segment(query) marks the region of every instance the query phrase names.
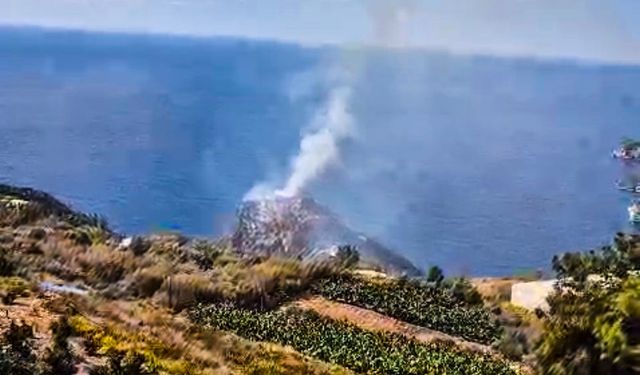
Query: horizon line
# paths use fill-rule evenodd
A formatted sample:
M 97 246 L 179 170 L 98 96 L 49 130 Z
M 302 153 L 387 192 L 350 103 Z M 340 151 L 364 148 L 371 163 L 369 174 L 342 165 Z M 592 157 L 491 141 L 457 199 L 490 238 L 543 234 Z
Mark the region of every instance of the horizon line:
M 59 33 L 77 33 L 137 37 L 159 37 L 191 40 L 228 40 L 286 45 L 307 49 L 370 50 L 389 51 L 418 52 L 484 59 L 516 60 L 566 65 L 601 67 L 640 68 L 640 61 L 599 58 L 590 58 L 570 56 L 554 56 L 541 54 L 521 53 L 511 53 L 484 51 L 456 51 L 445 47 L 423 46 L 417 45 L 397 46 L 358 42 L 347 43 L 331 42 L 302 42 L 294 39 L 231 34 L 199 34 L 183 32 L 172 32 L 126 29 L 112 29 L 86 28 L 52 25 L 44 25 L 28 23 L 6 23 L 0 22 L 0 30 L 7 29 L 38 30 L 42 32 Z

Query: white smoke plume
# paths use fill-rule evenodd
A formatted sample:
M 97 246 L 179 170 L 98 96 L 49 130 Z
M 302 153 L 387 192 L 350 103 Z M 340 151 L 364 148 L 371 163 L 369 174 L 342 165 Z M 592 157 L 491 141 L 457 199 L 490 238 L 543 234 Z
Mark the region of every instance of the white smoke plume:
M 329 70 L 329 76 L 323 78 L 333 87 L 330 91 L 326 103 L 318 109 L 310 124 L 309 131 L 302 136 L 298 153 L 292 158 L 289 174 L 285 182 L 281 184 L 274 184 L 273 180 L 257 184 L 245 195 L 244 200 L 258 200 L 279 197 L 293 197 L 301 194 L 309 184 L 321 177 L 328 169 L 340 162 L 340 151 L 342 142 L 355 135 L 355 120 L 349 108 L 352 96 L 352 85 L 358 76 L 366 57 L 366 52 L 347 49 L 343 51 L 341 62 Z M 396 48 L 405 47 L 407 34 L 407 25 L 411 11 L 416 9 L 415 0 L 376 0 L 364 2 L 371 26 L 371 39 L 377 45 Z M 292 97 L 300 95 L 300 91 L 304 92 L 304 86 L 318 77 L 318 72 L 310 72 L 311 79 L 305 75 L 296 77 Z
M 299 152 L 292 161 L 290 176 L 283 187 L 276 191 L 276 195 L 287 197 L 298 195 L 307 185 L 320 175 L 329 167 L 338 161 L 340 157 L 340 143 L 353 134 L 353 118 L 349 111 L 349 104 L 351 93 L 351 89 L 347 87 L 340 87 L 333 90 L 324 109 L 316 115 L 314 120 L 316 128 L 302 138 Z
M 331 90 L 325 105 L 318 110 L 312 120 L 309 130 L 301 139 L 298 154 L 292 159 L 289 176 L 282 186 L 274 189 L 270 184 L 262 183 L 255 186 L 245 195 L 245 200 L 252 200 L 277 197 L 292 197 L 300 194 L 306 186 L 319 177 L 330 167 L 339 162 L 340 158 L 340 144 L 345 140 L 354 135 L 354 119 L 349 109 L 352 89 L 348 86 L 339 86 Z

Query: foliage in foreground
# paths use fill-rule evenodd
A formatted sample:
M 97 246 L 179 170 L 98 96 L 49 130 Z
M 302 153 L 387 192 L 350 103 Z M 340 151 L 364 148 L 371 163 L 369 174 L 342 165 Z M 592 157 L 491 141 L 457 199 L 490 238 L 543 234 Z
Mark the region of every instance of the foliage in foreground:
M 36 357 L 34 353 L 33 346 L 34 336 L 32 327 L 24 323 L 18 324 L 12 321 L 9 327 L 0 340 L 0 374 L 30 375 L 36 372 L 35 361 Z
M 595 282 L 581 291 L 571 290 L 559 292 L 550 298 L 551 312 L 545 324 L 545 332 L 537 350 L 538 359 L 543 373 L 556 375 L 567 374 L 600 374 L 623 375 L 640 373 L 640 278 L 632 277 L 617 285 Z
M 76 373 L 75 360 L 67 339 L 71 336 L 72 328 L 64 314 L 59 320 L 53 323 L 51 327 L 53 343 L 52 343 L 51 347 L 46 350 L 46 354 L 44 360 L 45 369 L 44 373 L 60 375 L 72 375 Z
M 473 341 L 488 344 L 497 339 L 500 334 L 500 327 L 488 311 L 481 306 L 472 306 L 453 294 L 450 290 L 437 286 L 427 285 L 415 280 L 405 280 L 401 279 L 377 282 L 346 274 L 323 280 L 314 285 L 313 291 L 329 299 L 350 304 L 379 312 L 397 319 L 464 338 Z
M 71 332 L 70 327 L 66 319 L 62 318 L 52 324 L 51 328 L 53 341 L 51 347 L 45 350 L 44 357 L 37 357 L 34 345 L 35 337 L 33 327 L 26 323 L 18 324 L 12 321 L 7 330 L 2 334 L 0 349 L 0 374 L 23 375 L 69 375 L 76 374 L 75 359 L 71 351 L 67 340 Z
M 640 373 L 640 279 L 635 272 L 640 266 L 640 237 L 618 233 L 612 246 L 584 254 L 577 253 L 564 255 L 554 259 L 554 268 L 563 281 L 553 295 L 548 299 L 550 310 L 545 322 L 544 332 L 536 350 L 541 373 L 554 375 L 601 374 L 623 375 Z
M 553 268 L 559 279 L 565 279 L 569 278 L 576 283 L 584 283 L 589 275 L 603 275 L 624 278 L 632 271 L 636 271 L 640 270 L 640 236 L 621 233 L 617 233 L 613 241 L 613 245 L 605 246 L 598 250 L 594 250 L 584 253 L 566 253 L 559 256 L 555 256 L 552 261 Z
M 367 331 L 346 322 L 335 321 L 321 316 L 314 312 L 292 308 L 267 312 L 259 312 L 234 308 L 227 305 L 197 306 L 189 312 L 191 319 L 199 323 L 218 329 L 231 331 L 250 340 L 269 341 L 291 346 L 298 351 L 328 362 L 338 364 L 361 373 L 410 375 L 415 374 L 490 374 L 495 375 L 516 373 L 506 363 L 487 356 L 459 351 L 451 346 L 443 344 L 424 344 L 397 334 Z

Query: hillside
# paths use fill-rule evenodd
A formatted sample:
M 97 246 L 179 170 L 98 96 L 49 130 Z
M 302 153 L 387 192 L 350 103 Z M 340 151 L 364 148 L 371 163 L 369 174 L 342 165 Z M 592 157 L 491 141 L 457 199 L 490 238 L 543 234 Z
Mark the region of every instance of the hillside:
M 3 301 L 0 316 L 0 374 L 382 374 L 505 374 L 532 373 L 537 363 L 549 363 L 549 334 L 534 354 L 534 341 L 561 317 L 553 313 L 562 305 L 552 301 L 552 313 L 545 317 L 511 307 L 502 296 L 482 288 L 483 296 L 465 279 L 444 277 L 435 270 L 426 278 L 396 278 L 373 272 L 354 271 L 352 254 L 337 253 L 331 256 L 301 260 L 279 252 L 265 253 L 240 252 L 229 240 L 210 241 L 166 233 L 126 238 L 110 229 L 105 219 L 75 211 L 51 196 L 38 191 L 0 185 L 0 292 Z M 556 259 L 557 266 L 576 263 L 575 256 Z

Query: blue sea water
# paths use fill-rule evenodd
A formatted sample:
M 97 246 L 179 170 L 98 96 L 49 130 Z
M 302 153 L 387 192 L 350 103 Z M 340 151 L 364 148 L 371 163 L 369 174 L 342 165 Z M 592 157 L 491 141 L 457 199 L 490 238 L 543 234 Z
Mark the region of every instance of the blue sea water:
M 173 229 L 196 235 L 215 236 L 230 229 L 236 208 L 249 188 L 264 180 L 281 181 L 287 176 L 290 158 L 298 152 L 300 137 L 339 79 L 334 71 L 350 71 L 347 84 L 353 92 L 349 107 L 355 121 L 355 136 L 342 145 L 341 160 L 308 187 L 307 193 L 342 217 L 348 225 L 380 240 L 423 268 L 435 263 L 454 273 L 499 275 L 548 266 L 553 253 L 593 248 L 607 243 L 616 231 L 629 230 L 625 208 L 631 198 L 613 188 L 615 180 L 637 173 L 636 168 L 612 160 L 608 155 L 622 136 L 640 136 L 640 67 L 450 55 L 423 51 L 338 50 L 234 39 L 195 39 L 160 36 L 140 36 L 0 28 L 0 182 L 33 186 L 53 193 L 79 209 L 104 214 L 117 229 L 129 233 Z

